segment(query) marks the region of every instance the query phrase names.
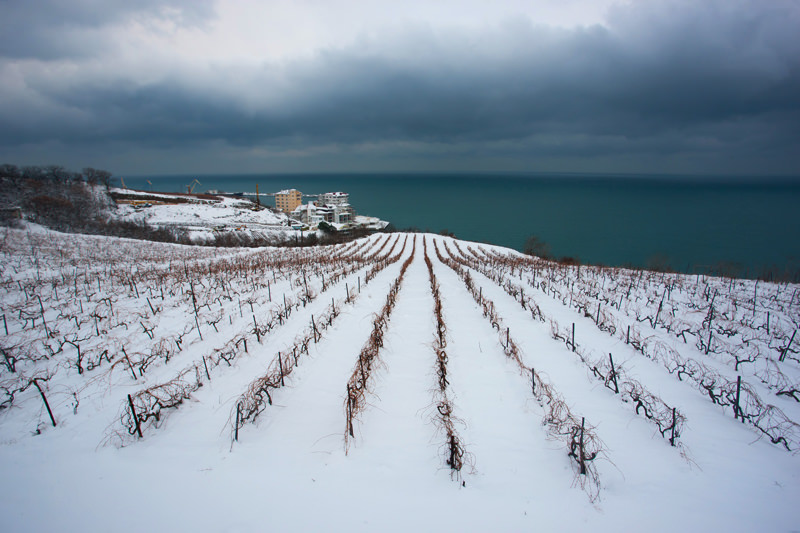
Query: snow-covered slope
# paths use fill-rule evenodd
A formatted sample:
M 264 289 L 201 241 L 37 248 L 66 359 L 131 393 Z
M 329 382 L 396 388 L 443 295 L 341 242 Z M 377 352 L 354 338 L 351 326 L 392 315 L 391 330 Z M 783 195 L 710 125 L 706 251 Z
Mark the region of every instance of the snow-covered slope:
M 112 214 L 121 220 L 143 222 L 155 227 L 171 227 L 185 229 L 191 238 L 198 240 L 207 240 L 213 237 L 215 233 L 223 233 L 232 231 L 243 232 L 256 237 L 274 236 L 281 237 L 292 231 L 288 226 L 288 217 L 284 214 L 257 206 L 247 199 L 217 195 L 204 195 L 152 193 L 127 189 L 112 189 L 111 194 L 119 202 Z
M 800 295 L 795 285 L 559 265 L 522 256 L 510 250 L 431 235 L 380 234 L 348 244 L 310 249 L 209 249 L 39 231 L 7 230 L 3 234 L 0 285 L 4 329 L 0 331 L 0 472 L 0 528 L 4 531 L 310 531 L 462 531 L 511 530 L 576 531 L 790 531 L 797 527 L 796 501 L 800 495 L 799 350 Z

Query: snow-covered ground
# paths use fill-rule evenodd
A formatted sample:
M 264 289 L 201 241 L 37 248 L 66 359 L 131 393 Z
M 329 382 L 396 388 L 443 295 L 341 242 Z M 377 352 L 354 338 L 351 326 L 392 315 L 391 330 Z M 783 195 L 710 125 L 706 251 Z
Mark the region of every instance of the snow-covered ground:
M 127 189 L 111 189 L 112 195 L 118 198 L 115 216 L 123 220 L 143 222 L 156 227 L 170 227 L 186 229 L 193 240 L 207 240 L 216 234 L 234 231 L 246 233 L 256 237 L 294 235 L 294 231 L 288 226 L 289 219 L 285 214 L 257 206 L 247 199 L 220 195 L 178 195 L 162 193 L 152 193 Z
M 343 245 L 315 248 L 212 249 L 30 230 L 3 230 L 0 265 L 2 314 L 0 374 L 0 530 L 5 531 L 488 531 L 793 531 L 798 529 L 800 404 L 791 393 L 800 376 L 799 339 L 788 340 L 800 322 L 799 286 L 585 267 L 568 267 L 524 258 L 512 250 L 431 235 L 376 235 Z M 579 456 L 569 456 L 570 437 L 558 434 L 557 420 L 585 420 L 584 446 L 600 452 L 581 475 Z M 444 386 L 465 461 L 460 472 L 447 466 L 450 448 L 440 422 Z M 366 405 L 353 416 L 353 436 L 346 447 L 349 383 L 367 371 Z M 437 359 L 436 317 L 425 253 L 440 288 L 446 357 Z M 741 406 L 747 422 L 738 420 L 723 387 L 742 375 Z M 686 420 L 675 434 L 660 431 L 654 420 L 673 409 Z M 655 419 L 648 419 L 624 391 L 634 381 Z M 673 350 L 694 374 L 678 376 L 661 354 Z M 372 343 L 378 347 L 378 362 L 365 372 L 363 355 Z M 612 352 L 621 392 L 616 395 L 605 360 Z M 694 377 L 718 379 L 703 391 Z M 785 417 L 778 427 L 767 426 L 779 413 Z M 755 360 L 737 365 L 745 350 Z M 446 383 L 441 382 L 441 359 L 446 362 Z M 759 406 L 775 406 L 758 419 Z M 387 315 L 392 285 L 398 288 Z

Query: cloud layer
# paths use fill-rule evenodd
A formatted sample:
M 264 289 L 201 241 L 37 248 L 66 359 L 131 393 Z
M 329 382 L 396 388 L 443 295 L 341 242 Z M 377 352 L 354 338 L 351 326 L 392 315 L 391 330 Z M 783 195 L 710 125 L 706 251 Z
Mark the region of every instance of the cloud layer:
M 507 12 L 482 24 L 452 24 L 446 19 L 409 20 L 338 34 L 337 39 L 270 54 L 276 40 L 246 40 L 233 45 L 217 31 L 226 15 L 224 6 L 185 1 L 124 3 L 86 1 L 65 3 L 53 1 L 49 9 L 8 2 L 0 4 L 0 125 L 0 159 L 11 162 L 61 162 L 80 165 L 100 162 L 122 172 L 222 170 L 440 170 L 455 169 L 800 173 L 800 37 L 800 5 L 796 0 L 694 2 L 674 0 L 639 1 L 610 7 L 603 23 L 588 25 L 543 25 L 528 14 Z M 147 155 L 147 163 L 135 163 L 136 152 Z

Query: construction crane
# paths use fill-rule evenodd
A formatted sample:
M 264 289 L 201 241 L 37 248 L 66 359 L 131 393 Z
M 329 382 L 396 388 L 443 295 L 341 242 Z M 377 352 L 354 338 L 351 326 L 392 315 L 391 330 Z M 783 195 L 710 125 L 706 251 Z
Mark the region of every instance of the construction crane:
M 197 185 L 203 185 L 196 179 L 194 179 L 194 180 L 191 184 L 187 186 L 187 193 L 192 194 L 194 190 Z

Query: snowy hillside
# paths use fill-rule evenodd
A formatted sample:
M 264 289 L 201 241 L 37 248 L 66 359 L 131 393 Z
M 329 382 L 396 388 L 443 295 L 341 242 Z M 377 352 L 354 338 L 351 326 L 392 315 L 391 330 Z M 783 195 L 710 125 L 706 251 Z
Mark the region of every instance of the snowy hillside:
M 167 194 L 112 188 L 111 195 L 117 202 L 117 208 L 112 212 L 119 220 L 142 222 L 154 227 L 163 228 L 179 228 L 187 231 L 189 236 L 196 241 L 208 240 L 216 234 L 235 231 L 258 237 L 275 236 L 284 237 L 293 233 L 288 226 L 288 218 L 285 214 L 254 205 L 249 199 L 217 195 Z
M 30 230 L 5 230 L 0 248 L 0 287 L 3 321 L 0 366 L 0 530 L 7 531 L 588 531 L 790 531 L 797 528 L 800 487 L 800 353 L 800 296 L 797 285 L 556 264 L 509 250 L 435 235 L 385 234 L 335 246 L 310 248 L 212 249 Z

